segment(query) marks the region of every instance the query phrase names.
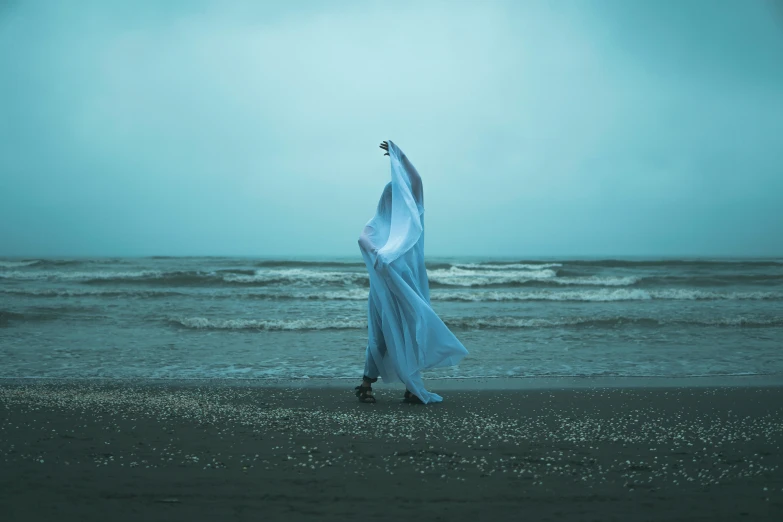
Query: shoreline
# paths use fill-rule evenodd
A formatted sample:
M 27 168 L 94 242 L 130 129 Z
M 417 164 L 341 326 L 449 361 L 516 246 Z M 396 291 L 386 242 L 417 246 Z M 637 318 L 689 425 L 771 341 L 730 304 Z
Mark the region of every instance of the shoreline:
M 689 388 L 776 387 L 783 386 L 783 374 L 768 374 L 762 375 L 676 376 L 671 377 L 655 376 L 626 377 L 622 376 L 609 376 L 517 377 L 445 378 L 425 378 L 425 384 L 428 388 L 451 391 L 511 390 L 572 390 L 598 388 Z M 173 386 L 177 387 L 212 386 L 262 388 L 280 388 L 341 389 L 361 380 L 360 376 L 354 378 L 255 379 L 231 378 L 156 378 L 115 377 L 73 378 L 49 377 L 0 377 L 0 386 L 37 383 L 64 384 L 127 384 L 135 386 Z M 400 382 L 387 384 L 380 381 L 374 386 L 379 389 L 405 390 Z

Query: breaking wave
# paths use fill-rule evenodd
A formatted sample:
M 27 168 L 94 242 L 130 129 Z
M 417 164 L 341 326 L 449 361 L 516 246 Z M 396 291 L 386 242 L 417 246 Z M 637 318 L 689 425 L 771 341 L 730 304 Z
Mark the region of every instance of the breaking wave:
M 451 318 L 444 321 L 450 328 L 459 329 L 526 329 L 568 327 L 593 328 L 614 328 L 626 326 L 647 327 L 656 327 L 675 324 L 680 325 L 723 327 L 768 327 L 783 326 L 783 318 L 731 317 L 703 320 L 666 320 L 653 318 L 614 316 L 615 317 L 594 318 L 576 317 L 556 319 L 505 317 L 473 318 Z M 300 319 L 290 320 L 276 319 L 272 320 L 254 319 L 211 319 L 203 317 L 177 317 L 167 319 L 172 324 L 190 329 L 207 330 L 241 330 L 278 331 L 327 330 L 362 329 L 367 328 L 366 320 L 342 319 Z
M 649 290 L 629 288 L 591 288 L 576 290 L 522 290 L 518 291 L 458 290 L 437 289 L 431 292 L 431 300 L 443 302 L 611 302 L 636 301 L 778 301 L 783 300 L 783 292 L 719 292 L 702 290 L 676 289 Z M 223 299 L 333 301 L 367 301 L 369 293 L 368 289 L 363 287 L 338 290 L 293 291 L 220 289 L 206 293 L 170 290 L 130 288 L 119 289 L 69 288 L 30 289 L 12 288 L 0 290 L 0 295 L 11 295 L 37 298 L 78 297 L 143 299 L 156 299 L 169 297 Z
M 203 330 L 278 330 L 282 331 L 321 330 L 334 330 L 366 328 L 366 322 L 358 320 L 331 320 L 321 319 L 271 320 L 229 319 L 210 319 L 202 317 L 188 317 L 184 318 L 170 318 L 169 322 L 186 328 Z
M 429 281 L 433 288 L 446 287 L 527 286 L 548 286 L 552 285 L 561 286 L 565 285 L 578 286 L 630 286 L 636 284 L 641 278 L 633 276 L 597 276 L 559 277 L 557 272 L 550 268 L 543 269 L 513 270 L 476 270 L 453 267 L 449 269 L 435 269 L 428 272 Z
M 461 292 L 457 291 L 445 292 L 432 292 L 431 300 L 442 301 L 488 302 L 495 301 L 524 301 L 597 302 L 664 300 L 685 300 L 689 301 L 704 300 L 783 300 L 783 292 L 730 292 L 724 293 L 696 290 L 676 289 L 648 290 L 619 288 L 621 289 L 592 289 L 569 291 L 551 291 L 501 292 Z

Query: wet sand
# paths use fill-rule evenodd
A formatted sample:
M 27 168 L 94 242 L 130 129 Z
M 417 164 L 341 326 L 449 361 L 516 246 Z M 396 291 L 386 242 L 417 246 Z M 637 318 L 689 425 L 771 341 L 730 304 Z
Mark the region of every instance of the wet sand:
M 441 390 L 447 402 L 432 406 L 405 405 L 398 389 L 377 387 L 378 404 L 358 404 L 348 382 L 345 389 L 309 387 L 280 388 L 217 384 L 56 383 L 0 382 L 0 519 L 4 521 L 269 520 L 548 520 L 704 520 L 783 520 L 783 387 L 712 387 Z

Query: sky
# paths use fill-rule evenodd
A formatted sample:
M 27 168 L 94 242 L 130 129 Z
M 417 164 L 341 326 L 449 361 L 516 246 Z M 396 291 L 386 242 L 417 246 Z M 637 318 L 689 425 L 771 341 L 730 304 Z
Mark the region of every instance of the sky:
M 276 257 L 359 256 L 357 239 L 389 177 L 389 163 L 377 144 L 391 138 L 422 174 L 425 193 L 426 252 L 429 256 L 532 257 L 648 257 L 783 256 L 783 4 L 780 0 L 586 1 L 311 1 L 281 2 L 173 0 L 168 1 L 0 0 L 0 256 L 234 255 Z

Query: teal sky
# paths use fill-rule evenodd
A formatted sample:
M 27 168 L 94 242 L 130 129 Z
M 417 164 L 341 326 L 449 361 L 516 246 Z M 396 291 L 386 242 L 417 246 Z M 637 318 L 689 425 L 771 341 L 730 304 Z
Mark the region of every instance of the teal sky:
M 382 139 L 394 140 L 415 164 L 424 179 L 428 256 L 783 256 L 783 7 L 779 0 L 390 2 L 384 1 L 261 2 L 0 0 L 0 256 L 186 255 L 359 256 L 357 240 L 388 178 L 388 161 L 377 147 Z

